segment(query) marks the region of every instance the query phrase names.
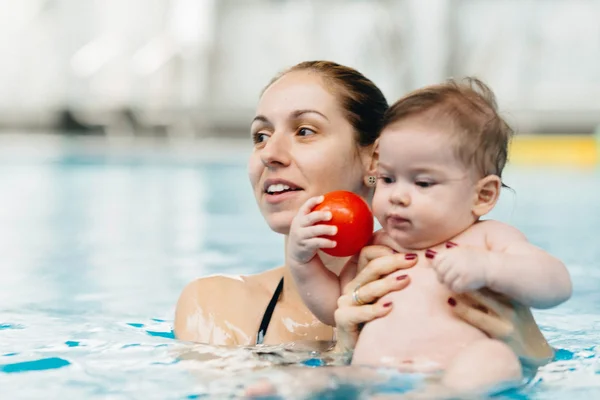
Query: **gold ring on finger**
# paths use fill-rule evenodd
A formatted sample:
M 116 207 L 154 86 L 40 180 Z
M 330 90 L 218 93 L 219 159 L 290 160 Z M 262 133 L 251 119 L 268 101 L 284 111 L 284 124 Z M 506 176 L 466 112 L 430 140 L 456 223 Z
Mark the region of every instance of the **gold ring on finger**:
M 358 293 L 358 291 L 361 286 L 359 283 L 352 292 L 352 298 L 355 304 L 360 306 L 366 304 L 360 297 Z

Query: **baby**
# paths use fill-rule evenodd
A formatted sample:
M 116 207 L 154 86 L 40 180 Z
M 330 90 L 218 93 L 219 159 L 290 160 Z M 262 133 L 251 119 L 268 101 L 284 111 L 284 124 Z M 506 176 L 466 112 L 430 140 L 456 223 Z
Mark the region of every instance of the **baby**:
M 498 113 L 494 95 L 482 81 L 470 78 L 461 83 L 451 81 L 412 92 L 394 104 L 387 113 L 375 156 L 377 182 L 372 204 L 373 212 L 383 229 L 374 236 L 374 244 L 384 244 L 418 261 L 415 267 L 393 273 L 410 275 L 411 283 L 406 289 L 389 293 L 380 299 L 381 304 L 394 305 L 389 314 L 365 324 L 354 350 L 352 364 L 386 366 L 419 372 L 443 371 L 442 382 L 456 388 L 491 388 L 498 384 L 521 380 L 521 366 L 515 353 L 504 343 L 493 339 L 453 314 L 454 294 L 486 288 L 529 307 L 551 308 L 567 300 L 571 294 L 571 284 L 568 272 L 562 262 L 527 241 L 524 235 L 515 228 L 501 222 L 480 219 L 494 208 L 503 185 L 501 179 L 512 131 Z M 333 318 L 342 289 L 357 273 L 349 262 L 338 277 L 325 268 L 317 251 L 321 248 L 334 247 L 336 242 L 321 236 L 335 234 L 336 227 L 318 223 L 330 219 L 327 212 L 310 212 L 323 198 L 308 199 L 293 221 L 288 243 L 287 260 L 306 305 L 321 321 L 333 325 Z M 360 306 L 360 288 L 355 288 L 354 299 Z

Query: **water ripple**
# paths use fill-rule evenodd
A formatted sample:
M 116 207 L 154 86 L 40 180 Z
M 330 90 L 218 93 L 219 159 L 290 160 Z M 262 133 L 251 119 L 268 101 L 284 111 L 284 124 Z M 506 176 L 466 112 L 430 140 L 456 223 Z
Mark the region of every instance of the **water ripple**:
M 70 362 L 64 359 L 56 357 L 35 360 L 15 363 L 0 365 L 0 371 L 6 373 L 18 373 L 25 372 L 46 370 L 62 368 L 67 366 L 71 364 Z

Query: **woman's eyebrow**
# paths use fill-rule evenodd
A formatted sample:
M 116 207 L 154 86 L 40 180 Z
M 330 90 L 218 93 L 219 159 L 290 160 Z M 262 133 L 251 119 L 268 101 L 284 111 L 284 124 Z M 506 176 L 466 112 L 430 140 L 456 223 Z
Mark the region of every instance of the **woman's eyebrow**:
M 318 111 L 310 109 L 304 109 L 302 110 L 298 110 L 294 111 L 291 115 L 293 118 L 297 118 L 303 115 L 303 114 L 312 113 L 316 114 L 320 116 L 326 120 L 329 121 L 329 119 L 322 113 Z
M 272 123 L 264 116 L 262 115 L 258 115 L 254 117 L 251 123 L 252 124 L 253 124 L 258 121 L 258 122 L 262 122 L 267 125 L 272 127 Z

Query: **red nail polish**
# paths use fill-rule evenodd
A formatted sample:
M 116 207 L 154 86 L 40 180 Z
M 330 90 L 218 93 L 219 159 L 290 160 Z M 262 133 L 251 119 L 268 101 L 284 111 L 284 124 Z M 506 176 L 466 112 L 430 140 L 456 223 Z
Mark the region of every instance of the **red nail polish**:
M 396 280 L 400 281 L 406 279 L 408 276 L 405 274 L 401 275 L 400 275 L 396 277 Z
M 447 299 L 449 300 L 447 301 L 449 305 L 453 307 L 457 304 L 455 299 L 451 297 Z
M 431 249 L 427 249 L 425 253 L 425 256 L 428 258 L 433 259 L 437 252 Z
M 417 254 L 413 253 L 407 253 L 409 254 L 405 254 L 405 259 L 408 260 L 413 260 L 417 258 Z
M 458 246 L 456 243 L 449 241 L 446 244 L 446 248 L 450 248 Z
M 388 303 L 384 303 L 383 306 L 383 307 L 387 308 L 391 306 L 392 304 L 392 302 L 386 302 Z

